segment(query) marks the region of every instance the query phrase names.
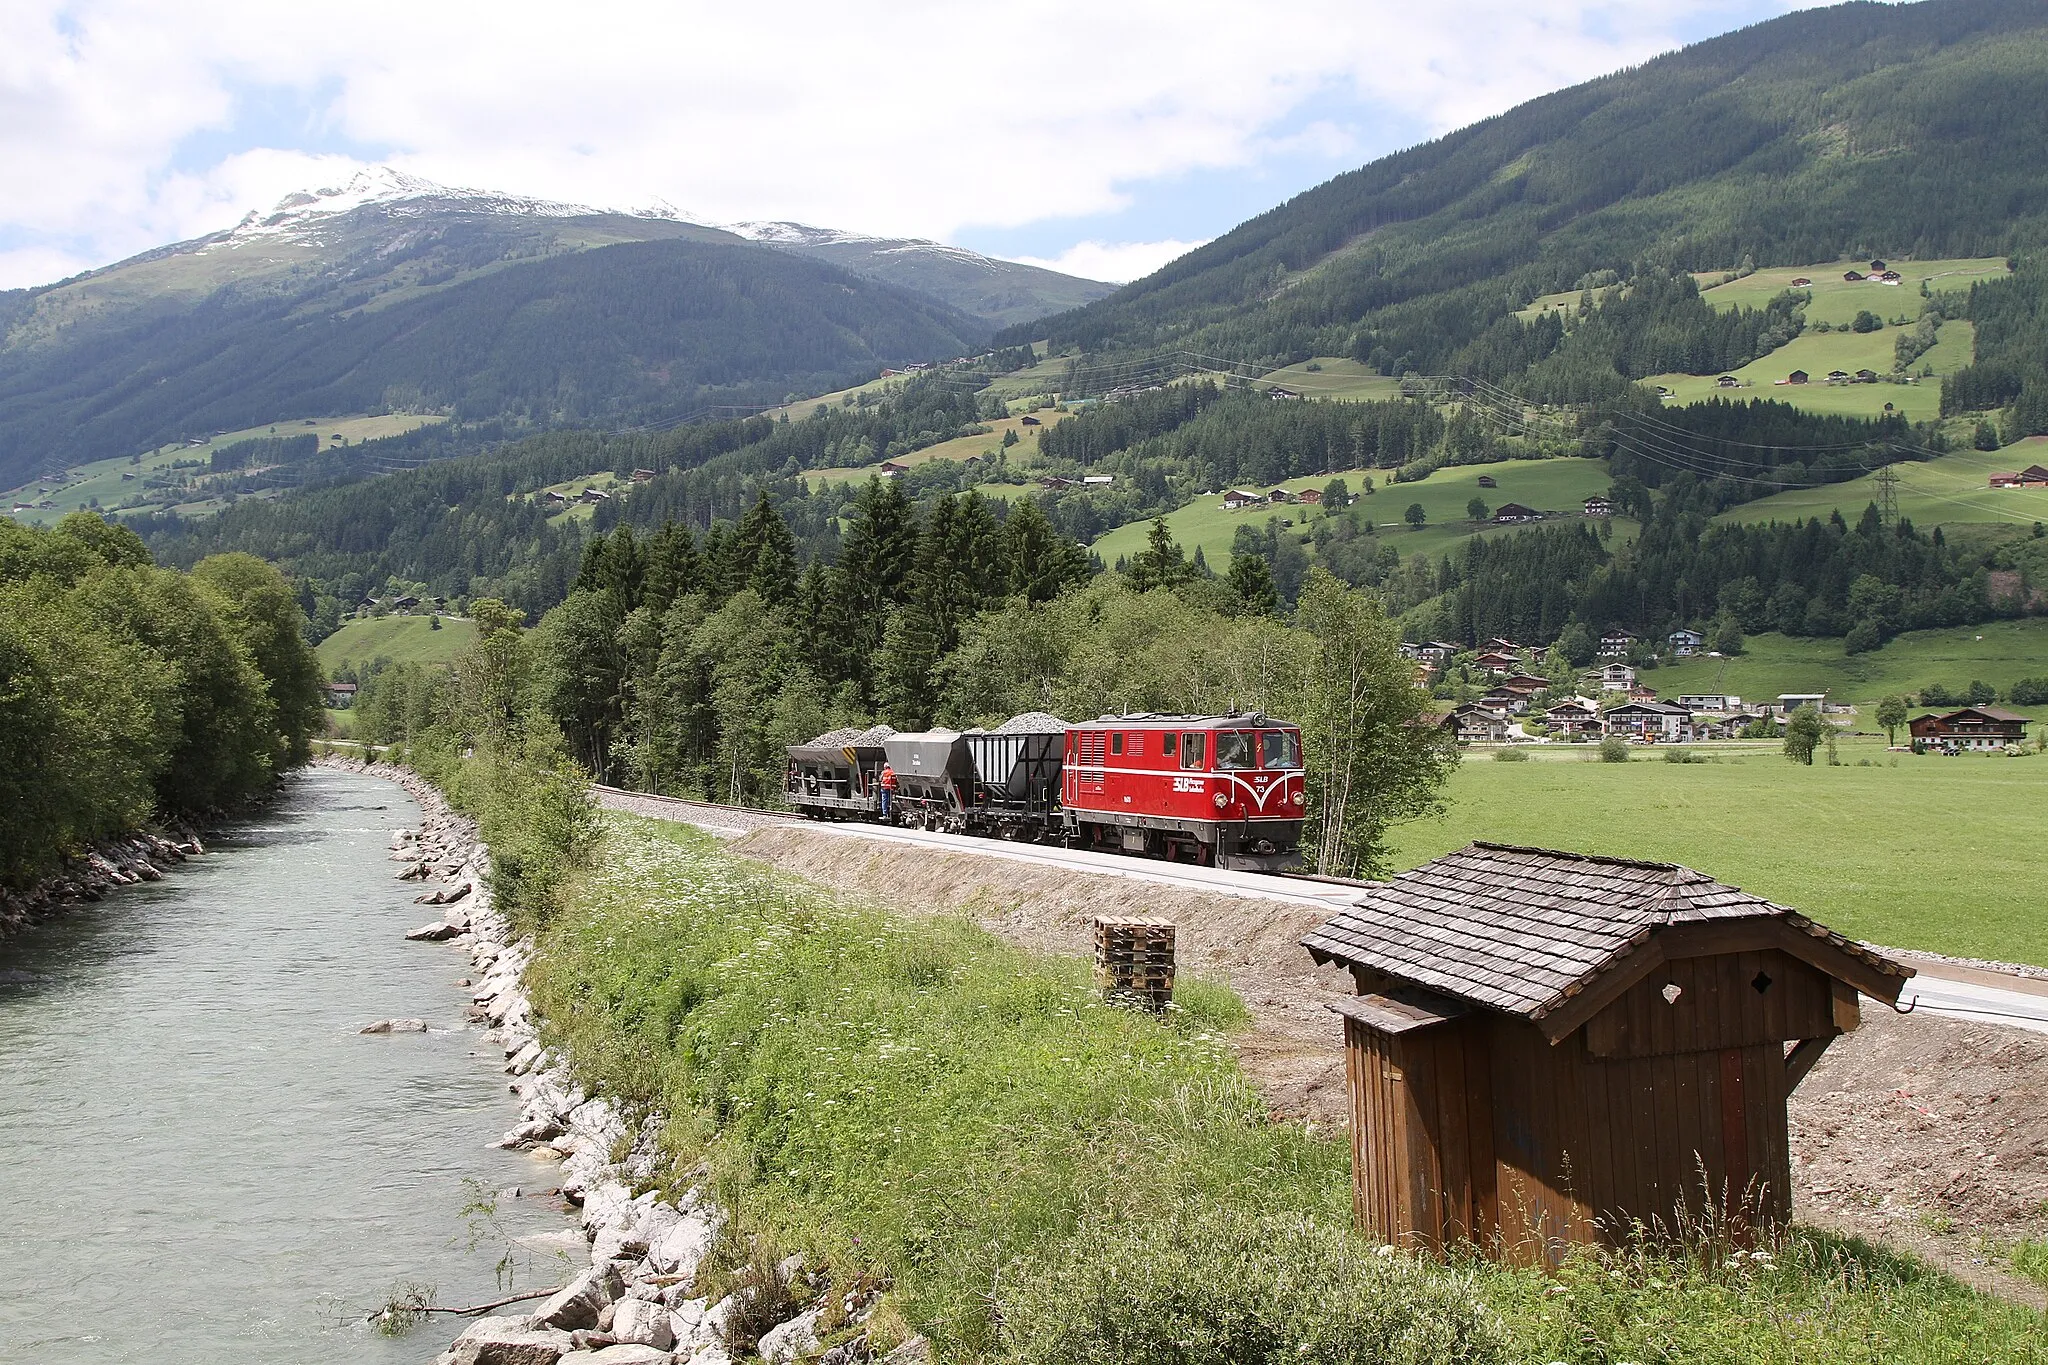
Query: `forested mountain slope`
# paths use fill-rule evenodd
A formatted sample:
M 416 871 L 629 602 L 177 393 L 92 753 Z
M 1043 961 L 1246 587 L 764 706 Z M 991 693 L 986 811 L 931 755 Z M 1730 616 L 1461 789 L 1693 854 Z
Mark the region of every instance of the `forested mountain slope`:
M 1865 256 L 2010 255 L 2040 240 L 2048 213 L 2048 9 L 2032 0 L 1941 0 L 1905 6 L 1860 3 L 1788 15 L 1564 91 L 1349 173 L 1277 207 L 1097 304 L 1009 333 L 1100 352 L 1175 345 L 1256 364 L 1349 354 L 1387 373 L 1454 371 L 1467 347 L 1540 294 L 1622 281 L 1648 268 L 1676 272 Z
M 1000 325 L 1020 324 L 1090 303 L 1113 292 L 1113 285 L 1073 277 L 1040 267 L 991 258 L 972 251 L 924 239 L 890 239 L 780 222 L 738 224 L 733 229 L 748 238 L 928 295 L 972 315 Z
M 976 351 L 998 317 L 1034 316 L 1098 296 L 1107 287 L 924 243 L 884 242 L 782 224 L 802 241 L 769 245 L 665 215 L 620 213 L 450 188 L 380 169 L 339 188 L 294 196 L 230 229 L 44 288 L 0 293 L 0 488 L 49 468 L 281 420 L 393 409 L 541 425 L 657 423 L 714 404 L 760 405 L 857 381 L 884 367 Z

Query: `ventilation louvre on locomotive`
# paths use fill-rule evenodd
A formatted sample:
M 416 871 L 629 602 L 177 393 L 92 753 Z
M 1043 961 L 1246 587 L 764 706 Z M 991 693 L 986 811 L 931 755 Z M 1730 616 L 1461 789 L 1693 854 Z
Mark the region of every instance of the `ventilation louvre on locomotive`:
M 861 821 L 1125 853 L 1208 866 L 1274 872 L 1297 869 L 1306 797 L 1298 727 L 1257 714 L 1220 716 L 1122 715 L 1078 725 L 1030 712 L 993 730 L 896 732 L 886 727 L 836 731 L 790 748 L 785 800 L 808 818 Z M 897 781 L 886 821 L 881 814 L 880 776 L 886 762 Z

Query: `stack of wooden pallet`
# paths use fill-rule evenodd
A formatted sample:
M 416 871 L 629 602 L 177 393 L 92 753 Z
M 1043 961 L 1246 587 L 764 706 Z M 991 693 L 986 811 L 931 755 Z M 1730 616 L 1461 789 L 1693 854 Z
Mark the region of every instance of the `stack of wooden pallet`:
M 1175 924 L 1168 919 L 1144 917 L 1120 918 L 1099 917 L 1094 920 L 1096 980 L 1107 1000 L 1116 1003 L 1139 1003 L 1153 1009 L 1163 1009 L 1173 994 L 1175 963 Z

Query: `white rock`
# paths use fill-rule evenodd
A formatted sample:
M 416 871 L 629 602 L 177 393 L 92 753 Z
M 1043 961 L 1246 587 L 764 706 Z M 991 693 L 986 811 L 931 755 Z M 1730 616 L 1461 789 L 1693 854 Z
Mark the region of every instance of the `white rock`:
M 702 1347 L 688 1359 L 687 1365 L 732 1365 L 732 1358 L 722 1345 L 713 1343 Z
M 625 1299 L 617 1304 L 610 1331 L 619 1342 L 648 1345 L 664 1351 L 671 1349 L 676 1341 L 668 1310 L 661 1304 L 638 1299 Z
M 621 1286 L 614 1272 L 607 1266 L 596 1266 L 575 1277 L 542 1304 L 534 1315 L 543 1326 L 568 1330 L 598 1326 L 600 1311 L 615 1299 Z
M 374 1022 L 359 1029 L 359 1034 L 425 1033 L 429 1027 L 424 1021 L 416 1019 L 387 1019 Z
M 649 1261 L 658 1272 L 668 1275 L 693 1276 L 714 1242 L 718 1228 L 718 1223 L 698 1210 L 682 1216 L 656 1240 L 650 1244 Z
M 669 1365 L 675 1358 L 667 1351 L 646 1345 L 622 1343 L 595 1350 L 575 1351 L 561 1357 L 561 1365 Z
M 770 1365 L 787 1365 L 805 1355 L 814 1352 L 818 1346 L 817 1324 L 822 1310 L 813 1308 L 773 1328 L 762 1336 L 757 1347 L 758 1354 Z
M 453 1365 L 553 1365 L 572 1345 L 569 1334 L 559 1330 L 533 1327 L 531 1316 L 482 1318 L 469 1326 L 456 1341 L 448 1354 Z

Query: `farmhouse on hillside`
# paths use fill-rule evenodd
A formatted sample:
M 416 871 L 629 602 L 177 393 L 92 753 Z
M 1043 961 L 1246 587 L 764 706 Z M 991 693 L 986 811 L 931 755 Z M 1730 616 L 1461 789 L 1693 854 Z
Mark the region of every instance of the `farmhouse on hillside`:
M 1222 505 L 1226 510 L 1235 511 L 1260 504 L 1263 500 L 1258 494 L 1242 490 L 1232 490 L 1225 493 L 1222 498 Z
M 1597 669 L 1582 675 L 1582 679 L 1602 692 L 1625 692 L 1635 685 L 1637 675 L 1634 668 L 1622 662 L 1610 662 Z
M 1487 475 L 1480 475 L 1477 480 L 1478 487 L 1485 489 L 1492 489 L 1497 488 L 1497 482 L 1494 477 Z
M 1742 708 L 1741 698 L 1733 694 L 1680 694 L 1675 700 L 1676 704 L 1694 711 L 1728 714 L 1741 712 Z
M 1911 719 L 1907 726 L 1913 740 L 1961 750 L 1993 750 L 2024 743 L 2029 718 L 2001 708 L 1985 706 L 1964 708 L 1943 714 L 1929 714 Z
M 1860 1022 L 1858 993 L 1894 1005 L 1911 971 L 1782 907 L 1677 865 L 1478 843 L 1363 890 L 1346 909 L 1301 939 L 1316 963 L 1347 968 L 1357 992 L 1329 1007 L 1343 1016 L 1352 1116 L 1355 1218 L 1366 1236 L 1418 1250 L 1468 1245 L 1516 1263 L 1557 1265 L 1573 1244 L 1623 1243 L 1641 1227 L 1670 1229 L 1679 1208 L 1694 1222 L 1711 1212 L 1740 1239 L 1791 1214 L 1787 1099 L 1828 1045 Z
M 1667 638 L 1670 651 L 1675 656 L 1681 658 L 1691 657 L 1704 647 L 1705 638 L 1702 632 L 1688 628 L 1681 628 L 1672 632 Z
M 1794 370 L 1788 376 L 1784 383 L 1796 385 L 1803 385 L 1809 383 L 1809 373 L 1803 370 Z
M 1611 500 L 1602 496 L 1592 496 L 1585 499 L 1583 505 L 1583 515 L 1590 517 L 1607 517 L 1613 514 L 1613 506 Z
M 2048 468 L 2037 463 L 2021 471 L 2006 473 L 1994 473 L 1989 476 L 1989 487 L 1994 489 L 2007 488 L 2037 488 L 2048 487 Z
M 1540 520 L 1544 514 L 1539 511 L 1517 503 L 1504 503 L 1496 510 L 1492 519 L 1497 524 L 1514 524 L 1531 521 Z
M 1608 658 L 1625 656 L 1633 647 L 1639 643 L 1641 638 L 1632 632 L 1622 628 L 1610 628 L 1602 633 L 1599 641 L 1598 652 L 1599 657 Z

